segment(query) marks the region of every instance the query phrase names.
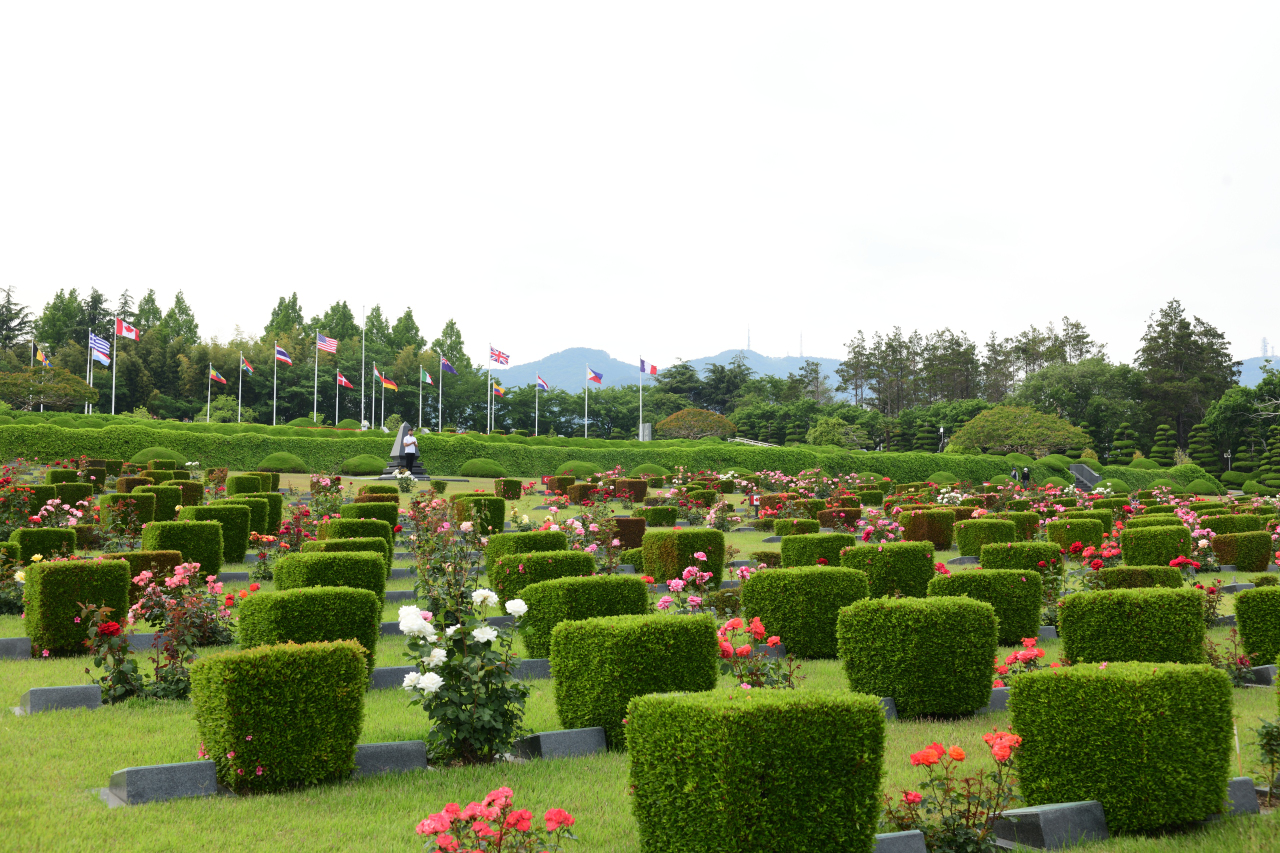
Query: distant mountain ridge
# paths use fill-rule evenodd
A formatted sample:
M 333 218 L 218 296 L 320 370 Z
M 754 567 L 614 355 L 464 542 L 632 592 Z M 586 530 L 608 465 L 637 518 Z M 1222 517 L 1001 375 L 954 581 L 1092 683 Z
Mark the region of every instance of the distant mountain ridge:
M 1269 361 L 1274 369 L 1280 369 L 1280 357 L 1274 356 L 1258 356 L 1242 360 L 1239 384 L 1245 387 L 1254 387 L 1263 379 L 1262 365 Z
M 553 387 L 575 392 L 585 386 L 588 367 L 603 375 L 603 385 L 613 387 L 636 384 L 640 381 L 639 355 L 631 362 L 620 361 L 601 349 L 571 348 L 547 356 L 537 361 L 493 371 L 495 378 L 505 388 L 533 384 L 538 374 Z M 727 350 L 715 355 L 687 360 L 701 374 L 709 364 L 727 365 L 741 352 L 746 357 L 748 366 L 759 375 L 771 375 L 784 378 L 790 373 L 798 373 L 805 362 L 810 360 L 818 362 L 826 373 L 834 375 L 835 368 L 842 362 L 838 359 L 800 356 L 770 357 L 751 350 Z M 658 364 L 659 375 L 669 365 Z

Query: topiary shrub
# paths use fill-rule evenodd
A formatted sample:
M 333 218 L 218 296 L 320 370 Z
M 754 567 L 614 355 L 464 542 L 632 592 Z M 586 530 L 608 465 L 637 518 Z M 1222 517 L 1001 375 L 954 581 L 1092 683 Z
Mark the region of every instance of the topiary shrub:
M 1167 565 L 1178 556 L 1188 556 L 1191 552 L 1192 544 L 1190 532 L 1182 525 L 1176 526 L 1160 526 L 1141 528 L 1125 528 L 1120 535 L 1121 556 L 1124 563 L 1131 565 Z
M 199 578 L 220 574 L 223 560 L 223 538 L 222 525 L 216 521 L 170 521 L 149 523 L 143 531 L 141 542 L 143 550 L 155 551 L 174 550 L 181 552 L 185 562 L 200 564 Z
M 151 580 L 158 585 L 162 585 L 166 579 L 172 577 L 177 566 L 183 563 L 181 552 L 176 551 L 135 551 L 119 553 L 118 557 L 129 564 L 129 606 L 136 604 L 145 588 L 132 581 L 144 571 L 150 571 L 153 576 Z
M 1200 526 L 1212 530 L 1218 534 L 1229 534 L 1258 531 L 1262 529 L 1262 518 L 1252 514 L 1243 514 L 1241 515 L 1227 515 L 1205 516 L 1201 518 Z
M 268 534 L 268 521 L 269 507 L 268 502 L 265 498 L 236 496 L 238 497 L 219 499 L 212 505 L 225 504 L 247 506 L 250 510 L 250 533 Z
M 844 548 L 861 544 L 860 538 L 854 534 L 842 533 L 815 533 L 810 535 L 785 537 L 780 544 L 781 565 L 787 567 L 825 565 L 836 566 L 840 565 L 840 554 Z M 821 558 L 827 563 L 818 563 Z
M 308 473 L 310 469 L 301 458 L 291 453 L 281 451 L 270 454 L 260 461 L 257 466 L 258 470 L 263 472 L 284 473 Z M 275 482 L 279 482 L 278 477 Z
M 955 532 L 959 553 L 963 556 L 979 556 L 983 545 L 994 543 L 1005 543 L 1014 542 L 1017 538 L 1017 531 L 1013 522 L 1007 520 L 980 518 L 956 523 Z
M 656 693 L 712 691 L 717 686 L 719 646 L 715 620 L 709 614 L 674 618 L 661 614 L 618 616 L 559 622 L 552 631 L 550 658 L 559 724 L 567 729 L 603 726 L 610 747 L 621 748 L 625 743 L 623 720 L 631 698 Z
M 1183 526 L 1182 521 L 1175 515 L 1163 513 L 1159 513 L 1151 515 L 1134 516 L 1125 522 L 1125 529 L 1139 529 L 1151 527 Z
M 1272 582 L 1267 587 L 1240 591 L 1235 597 L 1235 610 L 1239 633 L 1245 653 L 1250 657 L 1255 665 L 1267 665 L 1276 663 L 1280 652 L 1280 587 L 1275 586 L 1275 575 L 1262 576 Z
M 371 518 L 383 520 L 394 527 L 399 521 L 399 503 L 377 502 L 370 502 L 345 504 L 340 507 L 339 514 L 341 518 L 364 519 Z
M 1031 541 L 1039 530 L 1040 518 L 1039 513 L 1026 511 L 1006 511 L 993 513 L 982 517 L 986 519 L 996 519 L 1010 521 L 1015 525 L 1015 542 Z
M 640 547 L 623 550 L 619 555 L 620 565 L 631 565 L 637 575 L 643 574 L 644 570 L 643 563 L 643 549 Z
M 627 708 L 627 746 L 630 753 L 630 787 L 642 849 L 750 853 L 757 851 L 821 849 L 871 851 L 880 810 L 879 789 L 886 726 L 882 709 L 874 697 L 782 690 L 778 691 L 733 691 L 637 696 Z M 692 810 L 681 806 L 687 791 L 697 791 L 701 802 L 734 806 Z
M 898 595 L 924 598 L 927 594 L 927 584 L 935 575 L 932 546 L 928 543 L 906 542 L 860 545 L 841 550 L 841 566 L 848 568 L 854 568 L 867 572 L 871 598 Z
M 804 659 L 833 659 L 837 656 L 836 637 L 836 622 L 839 611 L 844 606 L 869 597 L 868 576 L 861 570 L 811 566 L 756 572 L 741 585 L 742 618 L 759 617 L 769 634 L 779 636 L 789 653 Z
M 174 488 L 178 489 L 180 493 L 180 506 L 187 506 L 200 505 L 203 503 L 204 491 L 203 486 L 200 482 L 190 481 L 170 481 L 169 485 Z
M 398 496 L 386 494 L 377 493 L 375 494 L 359 494 L 354 499 L 354 503 L 387 503 L 397 507 L 399 502 Z
M 33 655 L 39 656 L 46 650 L 51 654 L 69 654 L 84 653 L 88 625 L 78 623 L 81 613 L 80 603 L 114 608 L 109 618 L 124 625 L 129 605 L 130 565 L 123 560 L 67 560 L 63 561 L 41 561 L 28 564 L 23 595 L 25 612 L 23 622 L 26 634 L 32 641 Z M 74 534 L 69 529 L 56 532 Z
M 149 477 L 122 477 L 117 478 L 117 492 L 123 494 L 127 494 L 132 492 L 136 488 L 143 485 L 154 485 L 155 481 Z
M 818 512 L 817 519 L 820 527 L 830 528 L 838 532 L 855 529 L 857 521 L 861 518 L 861 508 L 838 507 Z
M 526 532 L 502 533 L 491 535 L 484 552 L 486 565 L 492 565 L 499 557 L 509 554 L 523 554 L 542 551 L 568 551 L 568 538 L 562 531 L 530 531 Z
M 134 454 L 128 461 L 138 466 L 148 466 L 154 461 L 170 461 L 175 465 L 168 470 L 174 470 L 178 465 L 185 466 L 188 460 L 180 453 L 171 449 L 157 446 L 143 449 Z
M 251 511 L 247 506 L 216 504 L 209 506 L 185 506 L 178 513 L 178 521 L 211 521 L 219 523 L 222 528 L 222 558 L 224 563 L 244 563 L 251 530 Z
M 242 649 L 287 643 L 312 643 L 354 639 L 363 648 L 368 666 L 372 670 L 381 629 L 382 596 L 366 588 L 349 585 L 313 584 L 270 592 L 260 592 L 240 603 L 237 640 Z M 278 571 L 276 577 L 278 586 L 280 575 Z
M 283 520 L 283 514 L 284 500 L 283 496 L 275 492 L 257 492 L 237 495 L 236 497 L 260 499 L 267 501 L 267 532 L 274 535 L 279 531 Z
M 361 454 L 345 460 L 340 467 L 340 473 L 351 476 L 375 476 L 381 474 L 389 464 L 389 459 L 366 454 Z
M 1224 491 L 1211 481 L 1203 479 L 1195 479 L 1186 485 L 1185 489 L 1192 494 L 1197 495 L 1219 495 L 1224 494 Z
M 1061 549 L 1056 543 L 1042 542 L 1014 542 L 1010 543 L 992 543 L 983 546 L 980 553 L 980 564 L 986 569 L 1025 571 L 1033 571 L 1043 575 L 1057 574 L 1061 566 Z
M 562 477 L 567 476 L 584 480 L 600 472 L 601 468 L 600 463 L 571 460 L 560 465 L 555 471 L 556 475 Z
M 10 540 L 16 547 L 15 559 L 25 563 L 30 563 L 35 554 L 47 559 L 57 556 L 68 556 L 74 553 L 76 545 L 76 532 L 68 528 L 19 528 L 11 534 Z
M 354 640 L 298 645 L 273 645 L 203 656 L 191 666 L 191 694 L 199 738 L 217 766 L 218 781 L 237 793 L 270 793 L 331 780 L 346 780 L 355 769 L 355 749 L 360 736 L 364 714 L 364 698 L 369 678 L 364 646 Z
M 1204 644 L 1205 626 L 1203 611 L 1204 594 L 1193 589 L 1143 588 L 1082 592 L 1066 597 L 1059 611 L 1059 631 L 1063 639 L 1063 656 L 1076 663 L 1099 663 L 1105 661 L 1129 661 L 1201 663 L 1205 660 Z
M 774 519 L 773 528 L 774 535 L 781 537 L 787 537 L 817 534 L 821 528 L 818 521 L 810 519 L 788 518 Z
M 520 479 L 502 478 L 498 478 L 493 481 L 493 491 L 495 495 L 506 500 L 518 500 L 522 494 L 522 483 Z
M 937 550 L 950 550 L 953 540 L 956 515 L 951 509 L 914 509 L 901 512 L 897 520 L 904 527 L 903 538 L 908 541 L 929 542 Z
M 713 507 L 719 499 L 719 494 L 713 490 L 707 489 L 694 489 L 687 492 L 686 499 L 691 504 L 698 504 L 708 508 Z
M 376 537 L 383 539 L 386 543 L 388 553 L 394 554 L 394 535 L 392 526 L 380 519 L 356 519 L 332 518 L 328 521 L 321 523 L 316 536 L 320 541 Z
M 471 478 L 494 479 L 507 477 L 506 468 L 495 460 L 483 457 L 477 457 L 468 460 L 461 466 L 458 472 L 460 476 Z
M 1108 489 L 1114 494 L 1130 494 L 1133 490 L 1122 480 L 1112 478 L 1099 481 L 1094 487 L 1096 489 Z
M 1063 512 L 1059 517 L 1071 520 L 1093 518 L 1101 523 L 1104 534 L 1111 532 L 1113 524 L 1113 512 L 1109 509 L 1071 509 Z
M 970 714 L 985 706 L 990 698 L 993 661 L 997 646 L 997 619 L 991 604 L 962 597 L 935 598 L 882 598 L 856 602 L 841 609 L 837 621 L 838 650 L 852 691 L 878 697 L 893 697 L 899 717 L 915 717 L 927 714 Z
M 57 484 L 55 488 L 55 496 L 64 503 L 74 507 L 82 501 L 87 503 L 92 501 L 93 493 L 93 487 L 90 483 L 69 482 Z
M 1280 585 L 1280 575 L 1269 573 L 1251 576 L 1253 577 L 1248 578 L 1248 582 L 1252 583 L 1257 587 L 1268 587 Z
M 633 510 L 634 516 L 644 519 L 649 527 L 669 527 L 674 525 L 678 518 L 678 511 L 676 507 L 646 507 Z
M 452 509 L 455 521 L 460 522 L 472 522 L 476 531 L 482 536 L 491 536 L 503 532 L 505 520 L 506 502 L 501 498 L 483 495 L 461 495 L 453 500 Z
M 1128 589 L 1161 587 L 1177 589 L 1183 587 L 1183 576 L 1179 569 L 1168 566 L 1121 566 L 1099 569 L 1095 576 L 1102 589 Z
M 308 587 L 347 587 L 370 590 L 381 603 L 385 595 L 386 567 L 384 551 L 316 551 L 287 554 L 279 560 L 274 571 L 276 589 L 280 591 Z
M 615 489 L 615 493 L 618 497 L 630 500 L 637 503 L 642 503 L 647 494 L 648 484 L 646 480 L 640 479 L 619 479 L 616 484 Z
M 1016 756 L 1020 790 L 1028 806 L 1094 800 L 1102 803 L 1108 828 L 1115 833 L 1136 833 L 1193 823 L 1223 810 L 1233 741 L 1232 688 L 1227 673 L 1206 665 L 1192 666 L 1144 663 L 1111 663 L 1104 669 L 1094 666 L 1047 669 L 1019 676 L 1011 685 L 1008 701 L 1012 727 L 1023 739 Z
M 641 548 L 643 543 L 643 536 L 647 528 L 646 520 L 642 518 L 615 517 L 613 518 L 618 538 L 623 549 Z
M 84 480 L 88 482 L 92 485 L 94 493 L 99 494 L 103 493 L 106 484 L 107 472 L 106 467 L 84 467 L 83 472 Z
M 668 476 L 672 473 L 666 469 L 654 464 L 648 463 L 644 463 L 631 468 L 627 473 L 632 477 L 642 477 L 646 478 L 657 477 L 664 477 Z
M 642 545 L 646 572 L 660 582 L 680 577 L 687 567 L 695 566 L 701 571 L 712 573 L 712 587 L 718 587 L 723 578 L 725 543 L 724 534 L 718 530 L 703 529 L 697 530 L 663 531 L 647 531 L 644 535 Z M 699 560 L 695 556 L 698 552 L 706 555 L 706 560 Z
M 520 596 L 528 607 L 528 612 L 520 621 L 520 631 L 528 656 L 535 658 L 550 657 L 552 630 L 562 622 L 600 617 L 647 614 L 651 609 L 647 585 L 639 576 L 617 575 L 602 575 L 590 577 L 564 577 L 532 583 L 524 587 Z
M 595 558 L 582 551 L 537 551 L 522 553 L 506 553 L 486 564 L 489 583 L 503 603 L 521 597 L 522 590 L 532 583 L 559 578 L 588 576 L 596 572 Z
M 321 553 L 369 552 L 377 553 L 381 558 L 385 566 L 384 577 L 390 577 L 393 556 L 385 539 L 380 536 L 363 537 L 306 541 L 301 544 L 300 553 L 306 554 Z
M 1103 531 L 1101 523 L 1095 519 L 1060 519 L 1049 521 L 1046 526 L 1047 539 L 1062 548 L 1069 548 L 1074 542 L 1079 542 L 1086 546 L 1090 545 L 1101 547 L 1103 540 Z
M 365 484 L 360 486 L 357 491 L 357 496 L 372 495 L 380 495 L 394 497 L 398 501 L 399 490 L 397 486 L 388 484 L 374 483 L 376 484 Z
M 1268 532 L 1260 531 L 1220 534 L 1211 539 L 1212 548 L 1220 565 L 1235 565 L 1238 572 L 1263 572 L 1272 559 L 1274 545 Z
M 1023 639 L 1038 637 L 1043 603 L 1041 574 L 1031 571 L 976 569 L 957 571 L 933 578 L 928 585 L 928 597 L 963 596 L 992 604 L 998 620 L 998 640 L 1001 645 L 1018 645 Z
M 250 473 L 229 476 L 225 484 L 227 496 L 234 496 L 244 494 L 255 494 L 262 491 L 261 479 L 255 474 Z
M 752 561 L 766 567 L 781 567 L 781 555 L 779 551 L 765 550 L 751 552 L 749 556 Z

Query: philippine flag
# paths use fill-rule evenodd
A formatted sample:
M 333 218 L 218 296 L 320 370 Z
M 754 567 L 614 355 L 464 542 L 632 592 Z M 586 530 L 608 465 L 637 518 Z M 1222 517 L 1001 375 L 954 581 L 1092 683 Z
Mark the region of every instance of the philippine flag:
M 276 359 L 288 365 L 292 365 L 291 359 L 285 350 L 277 345 L 275 348 L 275 355 Z
M 588 374 L 587 378 L 588 380 L 602 385 L 602 381 L 603 375 L 588 368 Z
M 549 389 L 549 384 L 539 375 L 537 375 L 536 380 L 537 387 L 539 390 L 548 391 Z

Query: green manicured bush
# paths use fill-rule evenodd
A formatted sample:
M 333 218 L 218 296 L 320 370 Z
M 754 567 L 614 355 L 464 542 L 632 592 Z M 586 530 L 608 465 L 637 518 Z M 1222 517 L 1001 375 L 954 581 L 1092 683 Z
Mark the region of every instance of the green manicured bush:
M 1015 542 L 1023 542 L 1032 540 L 1039 530 L 1040 517 L 1037 512 L 1006 511 L 991 513 L 981 518 L 985 520 L 990 519 L 1010 521 L 1015 525 Z
M 627 616 L 616 616 L 560 622 L 552 631 L 550 658 L 559 723 L 566 729 L 602 726 L 609 746 L 620 749 L 625 743 L 623 720 L 631 698 L 656 693 L 712 691 L 716 686 L 718 674 L 718 640 L 715 620 L 709 614 L 675 618 L 662 614 Z
M 248 507 L 240 505 L 224 505 L 216 504 L 208 506 L 187 506 L 178 512 L 178 521 L 213 521 L 222 525 L 223 563 L 243 563 L 249 544 L 251 512 Z
M 346 780 L 355 769 L 355 751 L 363 724 L 364 700 L 369 678 L 365 647 L 353 640 L 297 645 L 273 645 L 203 656 L 191 666 L 192 700 L 199 739 L 216 764 L 219 782 L 237 793 L 271 793 L 326 781 Z
M 1268 532 L 1259 530 L 1248 532 L 1219 534 L 1212 539 L 1212 547 L 1220 565 L 1235 565 L 1238 572 L 1263 572 L 1272 559 L 1274 545 Z
M 122 477 L 117 478 L 117 492 L 124 494 L 131 493 L 135 488 L 145 485 L 154 485 L 155 481 L 149 477 Z
M 185 461 L 181 463 L 176 460 L 169 458 L 153 458 L 147 462 L 147 469 L 151 471 L 174 471 L 178 469 L 180 465 L 185 465 Z
M 258 463 L 257 467 L 259 471 L 277 473 L 308 473 L 310 469 L 301 458 L 291 453 L 281 451 L 269 454 Z M 275 482 L 278 489 L 278 477 Z
M 841 550 L 841 567 L 860 569 L 868 574 L 871 598 L 898 595 L 924 598 L 927 594 L 927 584 L 935 575 L 932 546 L 928 543 L 916 542 L 898 542 L 894 543 L 859 545 Z
M 1046 531 L 1048 539 L 1062 548 L 1069 548 L 1074 542 L 1079 542 L 1086 546 L 1090 545 L 1101 547 L 1103 540 L 1103 529 L 1101 523 L 1095 519 L 1060 519 L 1047 522 Z
M 131 456 L 128 461 L 136 465 L 147 466 L 154 461 L 169 461 L 174 463 L 173 467 L 167 470 L 173 470 L 179 465 L 186 466 L 187 458 L 177 451 L 165 447 L 153 446 L 138 451 Z
M 520 621 L 520 631 L 528 656 L 534 658 L 550 657 L 552 631 L 561 622 L 611 616 L 642 615 L 650 612 L 648 586 L 640 577 L 632 575 L 603 575 L 590 577 L 564 577 L 532 583 L 524 587 L 520 596 L 528 607 L 528 612 Z
M 66 483 L 76 483 L 81 482 L 81 475 L 79 469 L 50 468 L 46 471 L 45 478 L 45 483 L 51 485 L 56 485 Z
M 488 583 L 498 595 L 503 604 L 513 599 L 521 598 L 523 589 L 532 583 L 559 578 L 589 576 L 596 571 L 596 563 L 592 556 L 582 551 L 537 551 L 522 553 L 506 553 L 487 563 Z
M 284 500 L 283 496 L 275 492 L 255 492 L 236 495 L 236 497 L 259 499 L 267 501 L 267 534 L 276 535 L 280 529 L 283 519 Z
M 318 541 L 375 537 L 383 539 L 386 543 L 388 554 L 394 554 L 394 535 L 392 526 L 380 519 L 356 519 L 333 518 L 320 524 L 317 535 Z
M 250 473 L 229 476 L 225 484 L 227 496 L 232 496 L 262 492 L 262 481 L 256 474 Z
M 1128 494 L 1133 491 L 1126 482 L 1117 478 L 1108 478 L 1100 481 L 1095 485 L 1094 489 L 1108 489 L 1114 494 Z
M 615 485 L 615 493 L 617 497 L 637 503 L 641 503 L 647 495 L 648 485 L 646 480 L 638 479 L 623 478 L 618 480 Z
M 493 490 L 495 495 L 506 500 L 518 500 L 522 494 L 522 481 L 518 479 L 506 478 L 499 478 L 494 480 L 493 485 Z
M 1144 506 L 1143 514 L 1148 516 L 1158 514 L 1165 514 L 1174 515 L 1178 511 L 1178 506 L 1171 504 L 1154 504 Z
M 1125 528 L 1120 535 L 1121 554 L 1123 562 L 1129 565 L 1167 565 L 1178 556 L 1187 556 L 1191 553 L 1192 545 L 1190 531 L 1181 525 L 1138 528 Z
M 643 555 L 643 547 L 638 547 L 624 550 L 620 554 L 620 565 L 632 565 L 637 575 L 644 574 Z
M 129 500 L 134 501 L 134 509 L 142 523 L 148 523 L 154 520 L 156 495 L 146 493 L 130 494 L 115 493 L 102 496 L 99 502 L 103 517 L 103 522 L 107 523 L 107 516 L 111 515 L 113 505 Z
M 979 556 L 982 546 L 991 543 L 1003 543 L 1014 542 L 1017 538 L 1017 529 L 1012 521 L 997 519 L 978 518 L 956 523 L 955 532 L 959 553 L 963 556 Z
M 486 565 L 492 565 L 498 557 L 508 554 L 521 554 L 542 551 L 568 551 L 568 541 L 565 533 L 558 531 L 530 531 L 526 532 L 501 533 L 490 536 L 484 552 Z
M 548 489 L 552 492 L 558 494 L 567 494 L 569 488 L 575 484 L 576 478 L 570 474 L 563 476 L 552 476 L 547 485 Z
M 906 510 L 899 514 L 897 520 L 904 527 L 903 538 L 908 541 L 929 542 L 936 550 L 948 550 L 952 545 L 957 514 L 951 509 L 946 509 L 916 509 Z
M 216 500 L 213 505 L 217 505 L 222 503 L 245 506 L 250 509 L 250 533 L 268 534 L 268 526 L 267 522 L 269 510 L 268 502 L 265 498 L 238 496 Z M 275 531 L 271 531 L 270 535 L 274 535 Z
M 260 463 L 260 470 L 253 472 L 258 474 L 263 480 L 263 491 L 278 492 L 280 485 L 281 473 L 271 468 L 266 468 Z M 306 473 L 305 472 L 294 472 L 296 473 Z
M 216 521 L 157 521 L 146 525 L 141 541 L 142 549 L 151 551 L 174 550 L 181 552 L 185 562 L 200 564 L 199 578 L 220 574 L 223 560 L 223 538 L 222 525 Z
M 175 551 L 134 551 L 121 553 L 117 556 L 129 564 L 129 601 L 130 607 L 138 601 L 145 588 L 132 581 L 144 571 L 150 571 L 154 577 L 150 580 L 161 587 L 167 578 L 172 577 L 177 566 L 183 563 L 181 552 Z
M 649 527 L 669 527 L 674 525 L 678 518 L 678 511 L 676 507 L 648 507 L 633 509 L 633 515 L 644 519 Z
M 1104 533 L 1111 532 L 1113 524 L 1113 512 L 1109 509 L 1070 509 L 1062 513 L 1060 517 L 1071 520 L 1092 518 L 1100 522 Z
M 928 583 L 928 597 L 963 596 L 992 604 L 998 620 L 998 640 L 1001 645 L 1016 645 L 1026 638 L 1038 637 L 1042 604 L 1042 579 L 1039 572 L 990 569 L 957 570 L 948 575 L 939 575 Z
M 16 545 L 16 559 L 29 564 L 34 556 L 39 554 L 44 560 L 57 556 L 68 556 L 75 552 L 76 544 L 76 531 L 65 528 L 18 528 L 11 534 L 10 541 Z
M 1273 585 L 1239 592 L 1235 597 L 1235 609 L 1239 633 L 1245 653 L 1249 655 L 1255 665 L 1265 665 L 1277 663 L 1277 655 L 1280 651 L 1280 587 L 1275 586 L 1273 580 Z
M 1183 587 L 1183 576 L 1179 569 L 1169 566 L 1119 566 L 1098 570 L 1096 575 L 1102 589 L 1127 589 L 1161 587 L 1177 589 Z
M 645 531 L 642 544 L 645 572 L 660 582 L 680 577 L 687 567 L 696 566 L 700 571 L 712 573 L 711 585 L 716 589 L 723 578 L 725 545 L 724 533 L 716 530 L 701 529 L 697 530 L 663 531 Z M 694 553 L 705 553 L 706 561 L 695 558 Z
M 779 636 L 788 652 L 804 659 L 833 659 L 837 656 L 836 639 L 836 622 L 839 611 L 844 606 L 869 597 L 868 575 L 861 570 L 809 565 L 801 568 L 790 568 L 756 572 L 741 587 L 742 617 L 747 620 L 758 616 L 770 635 Z
M 93 495 L 93 487 L 90 483 L 68 482 L 55 485 L 55 496 L 64 503 L 74 507 L 82 501 L 91 502 Z
M 782 537 L 790 537 L 817 534 L 820 529 L 820 523 L 816 520 L 804 518 L 782 518 L 774 520 L 773 529 L 773 534 Z
M 1033 571 L 1043 575 L 1057 573 L 1061 565 L 1061 549 L 1056 543 L 1046 542 L 1015 542 L 1011 543 L 992 543 L 983 546 L 980 553 L 980 563 L 984 569 L 1027 571 Z
M 1212 530 L 1219 534 L 1229 534 L 1258 531 L 1262 529 L 1262 520 L 1259 516 L 1251 514 L 1243 514 L 1239 515 L 1222 515 L 1201 517 L 1201 526 Z
M 354 499 L 354 503 L 386 503 L 394 506 L 398 506 L 399 502 L 398 496 L 386 494 L 377 493 L 375 494 L 359 494 Z
M 830 566 L 839 566 L 842 549 L 860 544 L 860 538 L 854 534 L 840 533 L 815 533 L 805 536 L 786 536 L 779 545 L 783 566 L 788 567 L 820 565 L 819 559 L 825 559 Z
M 369 518 L 381 519 L 394 527 L 399 521 L 399 503 L 379 502 L 369 502 L 345 504 L 340 507 L 339 514 L 341 518 L 354 518 L 358 519 Z
M 990 698 L 993 662 L 997 646 L 997 621 L 994 608 L 988 603 L 961 597 L 877 599 L 856 602 L 841 609 L 837 621 L 838 650 L 852 691 L 894 699 L 899 717 L 915 717 L 928 714 L 970 714 L 985 706 Z
M 1163 513 L 1159 513 L 1151 515 L 1134 516 L 1125 522 L 1125 529 L 1139 529 L 1153 527 L 1183 526 L 1182 521 L 1175 515 Z
M 1186 485 L 1186 490 L 1192 494 L 1197 495 L 1220 495 L 1226 493 L 1221 488 L 1211 481 L 1204 479 L 1195 479 Z
M 464 477 L 490 479 L 504 478 L 508 475 L 506 470 L 499 462 L 488 458 L 480 457 L 471 459 L 464 463 L 459 470 L 459 474 Z
M 202 483 L 195 481 L 170 481 L 169 486 L 179 489 L 180 495 L 180 506 L 186 506 L 199 505 L 203 503 L 204 492 Z
M 1252 583 L 1257 587 L 1270 587 L 1280 585 L 1280 575 L 1273 573 L 1265 573 L 1252 576 L 1248 578 L 1248 582 Z
M 389 464 L 388 457 L 381 457 L 368 454 L 360 454 L 343 460 L 339 468 L 341 473 L 350 476 L 373 476 L 381 474 Z
M 365 651 L 367 664 L 372 668 L 381 629 L 382 593 L 354 584 L 305 583 L 281 588 L 281 570 L 276 570 L 277 591 L 257 593 L 242 601 L 239 610 L 237 641 L 242 648 L 289 643 L 311 643 L 355 639 Z M 295 580 L 307 571 L 295 563 L 288 574 Z M 375 575 L 381 577 L 380 556 L 367 551 L 364 556 L 378 557 Z M 365 561 L 366 571 L 351 573 L 354 580 L 356 574 L 369 575 L 367 568 L 370 561 Z M 362 556 L 357 554 L 343 554 L 347 558 Z M 339 578 L 343 572 L 339 571 L 330 577 Z M 294 554 L 290 559 L 304 555 Z
M 502 498 L 483 495 L 462 495 L 453 500 L 453 513 L 456 521 L 460 522 L 471 521 L 480 536 L 491 536 L 503 532 L 505 520 L 506 502 Z
M 1059 630 L 1063 639 L 1063 656 L 1076 663 L 1099 663 L 1105 661 L 1130 661 L 1200 663 L 1205 661 L 1204 640 L 1203 592 L 1192 589 L 1172 589 L 1160 587 L 1080 592 L 1066 597 L 1059 611 Z
M 34 655 L 41 655 L 46 649 L 52 654 L 68 654 L 85 653 L 88 623 L 78 623 L 81 613 L 80 604 L 112 607 L 111 620 L 124 624 L 127 616 L 130 583 L 129 564 L 123 560 L 68 560 L 35 562 L 27 565 L 24 592 L 25 615 L 23 622 L 27 636 L 31 638 Z M 69 529 L 56 532 L 74 534 Z
M 604 470 L 608 470 L 609 466 L 602 466 L 598 463 L 572 460 L 563 463 L 556 468 L 555 472 L 556 476 L 571 476 L 575 478 L 584 480 Z
M 275 566 L 275 588 L 279 590 L 307 587 L 350 587 L 354 589 L 367 589 L 382 601 L 387 589 L 387 561 L 382 551 L 310 551 L 284 555 Z M 332 637 L 331 639 L 348 639 L 341 637 Z
M 357 492 L 358 496 L 367 495 L 383 495 L 395 497 L 398 503 L 399 490 L 397 486 L 388 484 L 374 483 L 376 484 L 365 484 L 360 486 Z
M 642 463 L 631 468 L 626 472 L 632 477 L 665 477 L 671 475 L 670 471 L 660 466 L 648 463 Z
M 1211 667 L 1144 663 L 1110 663 L 1105 670 L 1095 666 L 1046 669 L 1020 676 L 1012 682 L 1008 703 L 1012 727 L 1023 739 L 1016 756 L 1020 791 L 1028 806 L 1094 800 L 1101 802 L 1109 829 L 1115 833 L 1140 833 L 1166 826 L 1184 826 L 1222 811 L 1228 778 L 1232 775 L 1233 715 L 1231 682 L 1225 672 Z
M 881 807 L 879 790 L 886 722 L 875 697 L 808 691 L 738 691 L 640 696 L 632 700 L 626 713 L 632 804 L 643 851 L 706 851 L 710 853 L 753 853 L 778 850 L 872 851 Z M 686 792 L 695 792 L 705 808 L 689 809 Z
M 385 565 L 385 576 L 390 577 L 393 556 L 385 539 L 380 536 L 319 540 L 303 542 L 299 552 L 304 554 L 323 553 L 364 552 L 375 552 L 380 556 Z

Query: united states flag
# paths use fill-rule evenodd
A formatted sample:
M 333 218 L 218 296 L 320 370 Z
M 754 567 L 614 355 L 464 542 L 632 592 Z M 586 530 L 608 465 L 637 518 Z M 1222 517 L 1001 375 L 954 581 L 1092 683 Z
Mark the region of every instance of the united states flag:
M 336 354 L 337 340 L 328 338 L 322 334 L 317 333 L 317 349 Z
M 491 347 L 491 360 L 502 365 L 507 365 L 509 362 L 509 355 L 501 351 Z

